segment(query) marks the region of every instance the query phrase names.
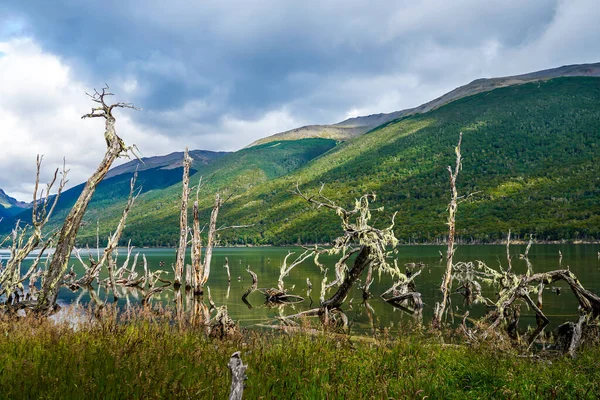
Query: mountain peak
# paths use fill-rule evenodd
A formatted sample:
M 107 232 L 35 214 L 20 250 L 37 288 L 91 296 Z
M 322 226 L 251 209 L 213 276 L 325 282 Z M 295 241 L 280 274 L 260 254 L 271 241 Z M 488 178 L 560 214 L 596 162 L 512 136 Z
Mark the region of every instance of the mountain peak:
M 338 123 L 330 125 L 311 125 L 272 135 L 258 140 L 246 147 L 252 147 L 257 145 L 279 140 L 296 140 L 302 138 L 318 137 L 339 140 L 347 140 L 363 134 L 376 127 L 396 119 L 415 114 L 425 113 L 461 98 L 503 87 L 522 84 L 530 82 L 547 80 L 560 77 L 579 77 L 583 76 L 600 77 L 600 63 L 590 63 L 588 64 L 575 64 L 518 75 L 492 78 L 478 78 L 467 84 L 459 87 L 433 100 L 416 107 L 388 113 L 375 114 L 350 118 Z

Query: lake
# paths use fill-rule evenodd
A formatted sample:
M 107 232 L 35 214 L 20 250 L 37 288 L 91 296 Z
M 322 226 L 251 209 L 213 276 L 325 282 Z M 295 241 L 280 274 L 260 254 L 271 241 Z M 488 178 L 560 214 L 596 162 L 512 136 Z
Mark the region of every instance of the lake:
M 251 284 L 251 277 L 246 271 L 247 266 L 258 275 L 258 288 L 276 287 L 281 263 L 289 251 L 301 254 L 302 248 L 263 247 L 259 248 L 215 248 L 208 285 L 216 305 L 227 305 L 230 316 L 244 328 L 272 322 L 277 315 L 289 315 L 318 306 L 322 275 L 319 269 L 310 258 L 294 269 L 285 280 L 285 286 L 291 293 L 305 297 L 304 302 L 282 307 L 269 307 L 264 304 L 265 297 L 259 292 L 252 293 L 248 298 L 251 308 L 240 299 Z M 558 245 L 534 244 L 529 253 L 534 272 L 542 272 L 569 267 L 586 288 L 600 294 L 600 261 L 598 257 L 600 244 L 562 244 Z M 349 319 L 351 332 L 367 334 L 373 329 L 372 321 L 376 328 L 390 327 L 412 320 L 413 316 L 384 302 L 379 296 L 392 285 L 392 278 L 384 274 L 374 274 L 375 280 L 370 288 L 374 296 L 368 302 L 369 308 L 363 304 L 361 289 L 355 287 L 343 307 Z M 445 246 L 422 245 L 398 246 L 397 259 L 403 273 L 405 263 L 426 263 L 421 274 L 415 281 L 424 303 L 422 318 L 425 323 L 430 323 L 435 303 L 441 296 L 439 288 L 445 267 L 445 260 L 440 260 L 439 251 L 445 252 Z M 550 330 L 568 320 L 577 321 L 577 301 L 565 282 L 558 282 L 545 288 L 543 310 L 550 320 Z M 506 268 L 506 247 L 502 245 L 465 245 L 456 247 L 455 261 L 484 261 L 488 266 L 496 268 L 500 264 Z M 141 253 L 145 255 L 152 270 L 162 269 L 171 271 L 170 265 L 175 262 L 175 249 L 157 248 L 134 249 L 133 255 L 139 251 L 138 270 L 143 273 Z M 458 322 L 467 309 L 475 317 L 485 314 L 484 305 L 465 306 L 462 295 L 454 293 L 451 298 L 451 308 Z M 59 304 L 66 305 L 76 303 L 88 304 L 88 293 L 73 292 L 63 286 L 59 295 Z M 526 245 L 512 245 L 511 250 L 513 269 L 520 274 L 526 271 L 526 263 L 518 258 L 525 250 Z M 523 305 L 521 309 L 521 327 L 535 326 L 535 315 Z M 144 296 L 134 289 L 128 291 L 127 298 L 118 299 L 119 304 L 136 303 Z M 174 298 L 172 288 L 152 297 L 154 302 L 172 303 Z M 329 282 L 333 279 L 335 257 L 323 256 L 319 260 L 329 268 Z M 223 267 L 227 256 L 233 280 L 228 284 L 226 271 Z M 120 249 L 118 260 L 119 266 L 125 259 L 125 249 Z M 494 292 L 485 286 L 483 293 L 494 300 Z M 81 275 L 83 270 L 74 258 L 75 272 Z M 313 291 L 307 295 L 307 277 L 312 282 Z M 552 292 L 552 287 L 562 287 L 561 295 Z M 291 255 L 288 264 L 295 258 Z M 105 295 L 101 290 L 100 294 L 103 299 Z M 81 255 L 86 259 L 85 250 Z

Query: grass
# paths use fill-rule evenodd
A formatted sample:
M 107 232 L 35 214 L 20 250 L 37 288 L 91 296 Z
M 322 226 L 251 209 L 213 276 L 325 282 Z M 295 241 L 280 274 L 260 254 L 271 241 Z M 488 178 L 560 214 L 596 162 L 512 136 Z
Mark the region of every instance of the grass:
M 231 378 L 226 364 L 232 352 L 241 350 L 244 363 L 248 364 L 248 379 L 244 397 L 250 399 L 268 398 L 287 399 L 421 398 L 436 399 L 469 398 L 597 398 L 600 394 L 600 372 L 597 367 L 600 348 L 589 348 L 576 359 L 562 357 L 549 360 L 518 356 L 513 352 L 485 346 L 476 348 L 459 345 L 443 345 L 439 337 L 402 332 L 390 333 L 377 341 L 353 340 L 349 337 L 299 334 L 289 336 L 266 332 L 248 331 L 233 340 L 208 339 L 200 329 L 188 326 L 179 327 L 166 320 L 155 320 L 138 317 L 117 323 L 112 320 L 81 324 L 76 331 L 66 323 L 58 323 L 26 317 L 19 319 L 9 318 L 0 320 L 0 396 L 4 398 L 90 399 L 95 398 L 227 398 Z

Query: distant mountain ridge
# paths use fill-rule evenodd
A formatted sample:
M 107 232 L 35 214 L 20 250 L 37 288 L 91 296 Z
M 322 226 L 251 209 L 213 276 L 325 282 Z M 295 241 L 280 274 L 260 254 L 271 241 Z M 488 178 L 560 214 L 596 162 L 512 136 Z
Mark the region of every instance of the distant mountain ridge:
M 433 100 L 416 107 L 389 113 L 376 114 L 351 118 L 332 125 L 310 125 L 279 133 L 257 140 L 246 147 L 251 147 L 269 142 L 283 140 L 294 140 L 317 137 L 338 140 L 348 140 L 361 135 L 381 125 L 393 120 L 411 115 L 425 113 L 435 109 L 451 102 L 465 97 L 499 88 L 537 81 L 542 81 L 560 77 L 600 77 L 600 63 L 593 63 L 589 64 L 573 64 L 535 72 L 512 76 L 493 78 L 481 78 L 459 87 Z
M 143 157 L 141 161 L 137 159 L 118 166 L 111 169 L 107 174 L 105 178 L 109 178 L 126 173 L 130 173 L 136 170 L 141 171 L 157 168 L 166 169 L 173 169 L 183 166 L 183 152 L 174 152 L 163 156 Z M 202 165 L 207 165 L 212 161 L 230 153 L 221 151 L 217 152 L 204 150 L 190 150 L 189 155 L 193 160 L 192 167 L 196 168 Z
M 1 188 L 0 190 L 0 218 L 10 217 L 15 215 L 21 212 L 26 209 L 31 207 L 31 205 L 27 203 L 19 201 L 5 193 Z

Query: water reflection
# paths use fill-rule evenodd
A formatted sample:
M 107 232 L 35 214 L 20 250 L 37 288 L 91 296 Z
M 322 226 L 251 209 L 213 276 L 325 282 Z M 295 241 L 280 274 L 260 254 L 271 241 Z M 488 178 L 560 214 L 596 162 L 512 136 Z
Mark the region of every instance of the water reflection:
M 213 263 L 224 268 L 212 268 L 209 282 L 214 302 L 217 306 L 226 305 L 230 316 L 243 327 L 271 323 L 279 318 L 308 311 L 317 306 L 323 275 L 321 268 L 309 258 L 291 271 L 284 281 L 290 295 L 303 297 L 304 301 L 295 304 L 265 305 L 265 295 L 258 290 L 258 285 L 253 289 L 252 271 L 263 288 L 276 288 L 281 266 L 288 252 L 299 249 L 266 247 L 268 248 L 218 248 L 214 250 Z M 345 315 L 350 332 L 372 335 L 375 330 L 416 320 L 428 323 L 433 315 L 433 306 L 440 296 L 439 287 L 443 271 L 443 262 L 439 255 L 440 246 L 399 246 L 397 257 L 398 265 L 403 265 L 414 274 L 420 271 L 414 281 L 423 307 L 414 307 L 415 297 L 393 305 L 380 297 L 396 283 L 386 274 L 368 281 L 366 273 L 361 282 L 372 282 L 367 291 L 371 294 L 367 302 L 363 302 L 365 286 L 353 288 L 343 306 L 344 316 L 333 315 L 343 325 Z M 164 269 L 175 261 L 175 249 L 135 249 L 133 253 L 135 259 L 134 266 L 123 272 L 121 279 L 138 279 L 143 275 L 161 272 L 155 280 L 155 289 L 118 286 L 116 305 L 123 307 L 145 304 L 173 304 L 182 314 L 191 314 L 190 320 L 197 323 L 206 319 L 206 299 L 186 298 L 184 291 L 177 294 L 166 282 L 173 279 L 172 272 Z M 525 245 L 512 245 L 509 251 L 512 261 L 512 268 L 515 273 L 523 274 L 529 271 L 542 272 L 557 269 L 560 265 L 569 266 L 586 288 L 595 293 L 600 293 L 600 245 L 538 245 L 534 244 L 527 253 Z M 565 283 L 557 282 L 539 289 L 545 293 L 553 292 L 560 295 L 546 296 L 543 305 L 544 314 L 549 318 L 551 329 L 568 320 L 578 320 L 577 301 Z M 469 311 L 471 318 L 478 318 L 488 311 L 485 304 L 473 301 L 473 292 L 485 297 L 497 298 L 490 286 L 463 288 L 455 281 L 452 302 L 448 315 L 449 321 L 456 316 L 456 325 L 460 325 L 465 312 Z M 59 301 L 63 305 L 76 303 L 115 304 L 105 285 L 107 276 L 103 273 L 93 288 L 72 291 L 65 287 L 60 290 Z M 506 265 L 506 246 L 459 246 L 454 259 L 460 262 L 483 261 L 490 265 Z M 534 308 L 523 306 L 519 311 L 519 319 L 522 326 L 532 326 L 532 337 L 539 325 Z M 323 254 L 318 261 L 328 269 L 329 283 L 335 279 L 335 258 Z M 74 272 L 78 277 L 83 275 L 83 267 L 73 258 Z M 126 252 L 121 252 L 118 262 L 123 264 Z M 29 260 L 22 265 L 25 271 L 33 260 Z

